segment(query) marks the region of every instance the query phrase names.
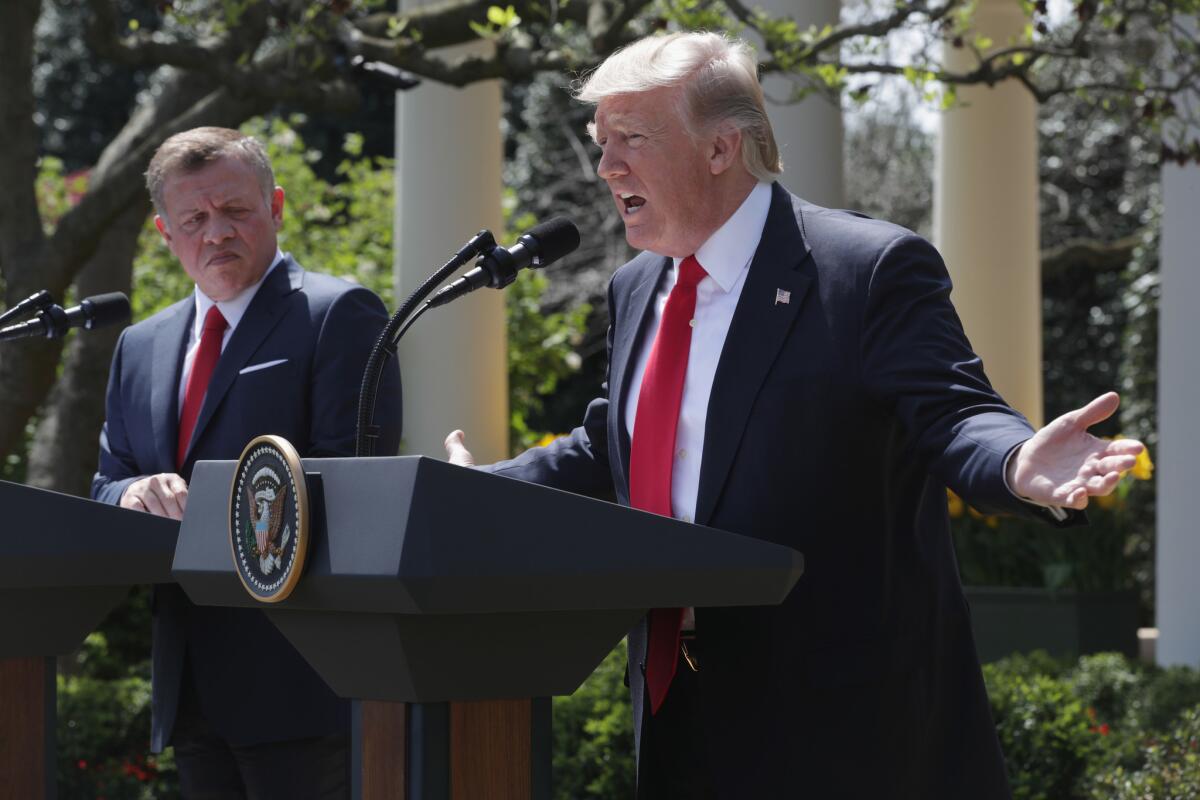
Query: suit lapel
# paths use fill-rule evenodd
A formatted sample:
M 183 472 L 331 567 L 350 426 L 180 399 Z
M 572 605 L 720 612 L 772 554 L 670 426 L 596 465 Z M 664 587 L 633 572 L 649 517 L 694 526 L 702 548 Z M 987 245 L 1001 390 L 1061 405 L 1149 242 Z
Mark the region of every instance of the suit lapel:
M 287 306 L 280 299 L 301 288 L 303 271 L 289 255 L 273 270 L 254 297 L 222 353 L 211 378 L 189 447 L 189 452 L 202 434 L 242 368 L 283 316 Z
M 639 278 L 625 308 L 615 326 L 616 337 L 613 346 L 611 361 L 613 369 L 609 390 L 609 403 L 616 410 L 614 422 L 617 426 L 619 446 L 617 456 L 619 460 L 617 472 L 624 482 L 623 496 L 628 496 L 628 471 L 631 442 L 625 421 L 626 417 L 625 403 L 628 385 L 634 369 L 636 349 L 643 336 L 658 287 L 672 259 L 648 253 Z
M 154 435 L 157 470 L 161 472 L 176 472 L 176 447 L 179 423 L 178 393 L 183 363 L 195 310 L 195 300 L 191 296 L 179 303 L 160 323 L 154 337 L 152 360 L 150 411 L 152 430 Z
M 711 390 L 706 420 L 703 459 L 699 483 L 695 523 L 706 524 L 710 520 L 738 448 L 756 397 L 792 328 L 812 280 L 799 269 L 809 250 L 802 232 L 802 223 L 787 191 L 775 183 L 772 201 L 762 240 L 754 256 L 728 332 Z

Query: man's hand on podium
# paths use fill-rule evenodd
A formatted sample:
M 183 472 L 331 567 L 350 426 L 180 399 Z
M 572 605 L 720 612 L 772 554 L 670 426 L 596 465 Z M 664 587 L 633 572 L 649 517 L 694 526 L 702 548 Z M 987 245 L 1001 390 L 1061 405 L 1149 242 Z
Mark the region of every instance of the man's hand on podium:
M 454 430 L 445 439 L 444 444 L 448 458 L 449 463 L 467 467 L 474 466 L 475 462 L 471 453 L 466 449 L 464 441 L 464 433 L 460 430 Z
M 142 478 L 130 484 L 122 494 L 119 505 L 124 508 L 145 511 L 155 515 L 181 521 L 186 507 L 188 492 L 187 484 L 180 475 L 173 473 L 161 473 Z

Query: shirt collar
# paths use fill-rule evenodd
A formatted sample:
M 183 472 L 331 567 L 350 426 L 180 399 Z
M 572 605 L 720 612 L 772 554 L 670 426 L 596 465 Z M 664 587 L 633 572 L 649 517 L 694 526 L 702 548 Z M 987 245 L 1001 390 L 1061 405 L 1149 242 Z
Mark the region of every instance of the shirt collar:
M 215 303 L 196 286 L 194 293 L 196 313 L 193 324 L 193 331 L 196 341 L 201 337 L 205 317 L 212 306 L 216 305 L 227 322 L 227 330 L 231 332 L 237 326 L 261 285 L 284 258 L 283 253 L 277 248 L 275 258 L 258 282 L 248 287 L 232 299 Z
M 759 181 L 733 215 L 697 249 L 695 256 L 708 275 L 726 292 L 730 291 L 736 283 L 740 274 L 749 264 L 760 243 L 771 204 L 771 184 Z M 679 264 L 683 259 L 676 257 L 673 261 L 677 273 Z

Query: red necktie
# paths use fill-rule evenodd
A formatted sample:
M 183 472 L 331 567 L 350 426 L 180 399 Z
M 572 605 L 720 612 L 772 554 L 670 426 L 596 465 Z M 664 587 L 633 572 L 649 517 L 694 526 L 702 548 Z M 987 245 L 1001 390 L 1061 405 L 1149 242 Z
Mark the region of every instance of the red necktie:
M 227 323 L 217 307 L 212 305 L 205 318 L 199 346 L 187 379 L 182 411 L 180 416 L 177 449 L 177 468 L 182 468 L 208 385 L 220 355 L 222 342 Z
M 630 477 L 631 506 L 666 516 L 672 516 L 671 490 L 677 426 L 689 354 L 697 285 L 707 274 L 692 255 L 680 262 L 679 277 L 668 297 L 640 387 L 631 450 Z M 652 609 L 649 616 L 649 635 L 646 675 L 652 713 L 656 713 L 664 700 L 676 670 L 683 609 Z

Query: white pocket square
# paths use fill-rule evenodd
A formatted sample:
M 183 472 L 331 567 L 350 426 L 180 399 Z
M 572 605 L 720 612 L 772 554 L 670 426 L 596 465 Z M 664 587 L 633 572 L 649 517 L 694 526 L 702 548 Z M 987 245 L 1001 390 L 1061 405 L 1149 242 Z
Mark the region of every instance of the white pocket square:
M 241 375 L 261 370 L 282 364 L 287 362 L 289 359 L 283 358 L 248 366 L 241 369 L 238 374 Z

